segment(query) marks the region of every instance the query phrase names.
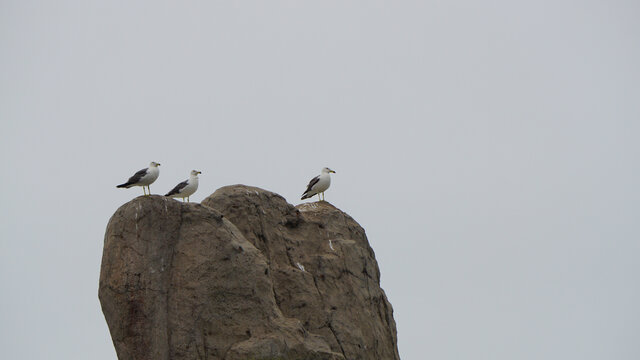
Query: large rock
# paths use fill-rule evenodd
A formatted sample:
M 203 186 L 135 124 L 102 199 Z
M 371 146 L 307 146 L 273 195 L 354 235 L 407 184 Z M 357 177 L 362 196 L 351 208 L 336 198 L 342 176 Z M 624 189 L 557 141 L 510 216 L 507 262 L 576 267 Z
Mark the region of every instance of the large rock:
M 218 211 L 237 226 L 247 240 L 256 246 L 267 258 L 274 289 L 276 303 L 285 316 L 299 319 L 308 331 L 322 336 L 335 352 L 343 354 L 348 360 L 365 359 L 398 359 L 396 331 L 392 308 L 379 284 L 380 272 L 373 251 L 369 245 L 364 229 L 348 215 L 326 202 L 307 203 L 294 207 L 286 202 L 280 195 L 253 187 L 237 185 L 221 188 L 201 203 Z
M 238 185 L 220 189 L 200 204 L 184 203 L 158 196 L 139 197 L 117 209 L 107 227 L 100 281 L 99 296 L 119 359 L 314 359 L 318 360 L 359 359 L 398 359 L 395 327 L 391 307 L 379 285 L 379 270 L 363 230 L 351 217 L 325 202 L 305 204 L 295 208 L 278 195 L 256 188 Z

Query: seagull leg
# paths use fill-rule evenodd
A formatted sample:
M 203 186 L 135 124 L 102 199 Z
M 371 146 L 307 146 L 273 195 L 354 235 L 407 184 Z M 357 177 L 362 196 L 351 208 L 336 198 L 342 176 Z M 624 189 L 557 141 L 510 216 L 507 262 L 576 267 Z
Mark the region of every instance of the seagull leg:
M 148 195 L 146 194 L 146 190 L 144 186 L 143 187 L 144 196 Z
M 150 189 L 150 185 L 147 186 L 148 190 L 148 194 L 151 195 Z

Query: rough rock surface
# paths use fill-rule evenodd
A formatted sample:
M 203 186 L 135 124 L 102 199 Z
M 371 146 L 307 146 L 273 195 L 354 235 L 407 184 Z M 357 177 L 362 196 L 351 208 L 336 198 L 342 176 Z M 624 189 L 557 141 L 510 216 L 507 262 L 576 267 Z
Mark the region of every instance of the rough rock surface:
M 278 195 L 258 188 L 237 185 L 221 188 L 200 204 L 184 203 L 158 196 L 139 197 L 120 207 L 110 220 L 106 231 L 99 290 L 100 301 L 120 360 L 129 359 L 308 359 L 313 360 L 398 359 L 396 332 L 391 306 L 379 285 L 379 270 L 363 229 L 349 216 L 326 202 L 309 203 L 294 207 Z

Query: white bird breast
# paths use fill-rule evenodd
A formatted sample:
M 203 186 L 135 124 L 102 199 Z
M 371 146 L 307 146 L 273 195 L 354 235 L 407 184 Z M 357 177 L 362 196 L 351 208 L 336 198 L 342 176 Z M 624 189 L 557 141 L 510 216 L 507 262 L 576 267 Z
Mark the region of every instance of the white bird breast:
M 314 192 L 318 193 L 326 191 L 329 187 L 331 182 L 331 179 L 329 174 L 324 174 L 320 175 L 319 180 L 312 188 Z
M 198 187 L 198 178 L 196 177 L 192 177 L 194 178 L 189 179 L 187 186 L 186 186 L 178 193 L 182 196 L 187 197 L 195 193 Z
M 159 174 L 159 169 L 156 167 L 152 167 L 148 168 L 147 173 L 146 175 L 142 177 L 138 184 L 141 185 L 146 186 L 151 184 L 158 178 Z

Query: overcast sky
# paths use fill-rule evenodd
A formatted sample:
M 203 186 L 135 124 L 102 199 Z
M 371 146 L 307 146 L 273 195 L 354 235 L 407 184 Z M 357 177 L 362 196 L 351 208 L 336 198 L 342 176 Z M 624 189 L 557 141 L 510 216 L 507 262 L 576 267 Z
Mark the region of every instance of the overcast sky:
M 199 190 L 190 200 L 199 202 L 221 186 L 242 183 L 275 191 L 295 205 L 309 180 L 325 165 L 337 171 L 325 199 L 353 216 L 366 230 L 382 271 L 382 284 L 395 311 L 402 360 L 640 359 L 640 298 L 640 4 L 636 1 L 473 1 L 56 1 L 0 0 L 0 189 L 0 348 L 4 359 L 116 359 L 97 295 L 104 232 L 110 216 L 121 205 L 142 193 L 141 189 L 114 188 L 152 160 L 162 163 L 160 177 L 150 190 L 163 195 L 195 169 L 202 171 Z

